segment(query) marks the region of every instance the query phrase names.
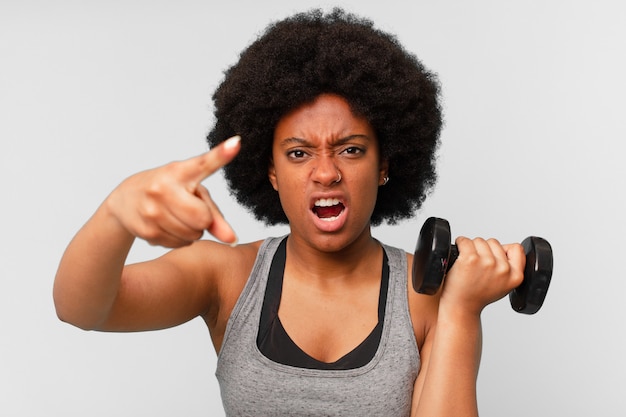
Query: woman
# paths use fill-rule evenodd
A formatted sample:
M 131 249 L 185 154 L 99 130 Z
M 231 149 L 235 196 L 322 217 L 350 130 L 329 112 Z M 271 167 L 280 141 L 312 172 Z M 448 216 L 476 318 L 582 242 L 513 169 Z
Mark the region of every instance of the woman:
M 199 316 L 206 320 L 218 357 L 217 374 L 227 415 L 477 416 L 476 382 L 481 350 L 480 312 L 488 304 L 499 299 L 521 283 L 525 257 L 520 245 L 500 245 L 496 240 L 458 238 L 459 257 L 440 292 L 433 297 L 416 294 L 409 286 L 412 255 L 376 241 L 370 227 L 385 221 L 392 223 L 412 216 L 435 181 L 434 163 L 441 124 L 437 81 L 414 56 L 404 50 L 393 36 L 375 29 L 371 23 L 337 9 L 328 14 L 316 11 L 297 15 L 274 24 L 242 54 L 214 95 L 216 123 L 208 138 L 213 149 L 206 154 L 133 175 L 115 189 L 70 243 L 61 261 L 55 282 L 54 297 L 59 318 L 82 328 L 109 331 L 140 331 L 172 327 Z M 236 199 L 267 224 L 289 223 L 289 236 L 236 245 L 236 236 L 200 182 L 221 168 Z M 174 249 L 156 260 L 125 266 L 124 262 L 135 238 Z M 205 229 L 223 243 L 199 240 Z

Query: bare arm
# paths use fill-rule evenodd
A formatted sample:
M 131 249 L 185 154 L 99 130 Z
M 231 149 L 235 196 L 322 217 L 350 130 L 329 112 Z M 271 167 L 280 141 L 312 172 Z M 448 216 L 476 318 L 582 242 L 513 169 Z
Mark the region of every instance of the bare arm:
M 522 282 L 525 257 L 520 245 L 500 245 L 496 240 L 490 240 L 458 238 L 457 242 L 461 255 L 450 272 L 439 295 L 431 303 L 435 304 L 435 317 L 426 331 L 426 336 L 421 350 L 422 366 L 415 384 L 412 412 L 412 416 L 478 416 L 476 385 L 482 349 L 482 333 L 480 315 L 485 306 L 501 298 Z
M 60 319 L 85 329 L 118 330 L 143 330 L 176 324 L 201 308 L 199 300 L 191 295 L 211 291 L 208 287 L 199 292 L 198 284 L 208 280 L 198 272 L 203 265 L 193 260 L 199 244 L 192 244 L 207 230 L 223 242 L 234 242 L 236 237 L 200 182 L 234 158 L 239 149 L 239 142 L 235 139 L 197 157 L 133 175 L 123 182 L 107 198 L 69 244 L 62 258 L 55 278 L 53 294 L 56 310 Z M 125 261 L 132 244 L 137 236 L 153 244 L 173 248 L 182 248 L 156 260 L 127 267 Z M 174 310 L 156 309 L 157 305 L 165 301 L 170 302 Z

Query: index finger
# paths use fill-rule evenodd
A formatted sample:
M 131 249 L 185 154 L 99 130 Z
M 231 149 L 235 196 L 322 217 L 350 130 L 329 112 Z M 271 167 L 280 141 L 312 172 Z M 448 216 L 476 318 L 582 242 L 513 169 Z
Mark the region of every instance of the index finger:
M 511 266 L 515 271 L 523 274 L 526 262 L 526 255 L 523 248 L 521 244 L 507 244 L 502 246 L 505 252 Z
M 522 245 L 517 243 L 512 244 L 507 244 L 501 245 L 508 259 L 512 262 L 518 263 L 525 262 L 526 256 L 523 249 Z
M 190 165 L 189 175 L 188 179 L 196 185 L 198 184 L 227 164 L 237 155 L 240 149 L 240 143 L 241 137 L 238 135 L 228 139 L 209 151 L 201 155 L 189 159 L 184 163 Z

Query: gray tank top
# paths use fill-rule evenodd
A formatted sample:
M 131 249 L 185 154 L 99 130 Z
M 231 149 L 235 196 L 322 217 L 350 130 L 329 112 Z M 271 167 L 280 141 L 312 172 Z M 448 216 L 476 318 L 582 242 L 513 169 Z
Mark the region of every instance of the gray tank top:
M 345 370 L 326 370 L 298 368 L 274 362 L 266 357 L 259 351 L 256 342 L 262 305 L 269 271 L 273 256 L 282 238 L 268 238 L 260 247 L 252 272 L 230 316 L 217 362 L 216 375 L 219 383 L 223 405 L 227 416 L 386 416 L 409 416 L 414 382 L 420 369 L 420 360 L 408 308 L 406 255 L 403 250 L 383 245 L 388 258 L 390 271 L 387 301 L 381 341 L 372 360 L 360 368 Z

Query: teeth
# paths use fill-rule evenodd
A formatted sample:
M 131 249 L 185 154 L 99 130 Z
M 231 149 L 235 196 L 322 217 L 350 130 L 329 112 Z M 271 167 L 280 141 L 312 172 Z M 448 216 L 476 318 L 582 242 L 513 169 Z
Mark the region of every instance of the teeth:
M 323 218 L 319 218 L 323 221 L 331 222 L 337 219 L 339 217 L 334 216 L 334 217 Z
M 341 202 L 338 199 L 334 198 L 330 198 L 328 199 L 319 199 L 314 202 L 315 206 L 320 207 L 328 207 L 332 206 L 337 205 Z

